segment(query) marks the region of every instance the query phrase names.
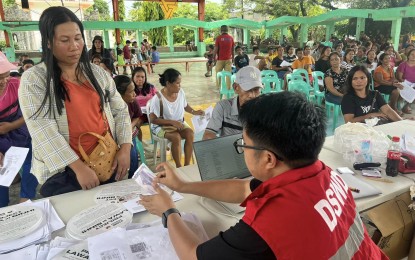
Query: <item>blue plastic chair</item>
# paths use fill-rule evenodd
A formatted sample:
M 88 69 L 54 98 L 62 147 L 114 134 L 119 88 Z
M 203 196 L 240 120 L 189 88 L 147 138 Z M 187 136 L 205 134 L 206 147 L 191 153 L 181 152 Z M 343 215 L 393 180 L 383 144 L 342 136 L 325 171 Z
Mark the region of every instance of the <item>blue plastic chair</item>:
M 324 80 L 324 73 L 320 71 L 314 71 L 313 73 L 312 71 L 313 81 L 313 85 L 315 100 L 317 104 L 321 106 L 322 105 L 322 101 L 325 96 L 325 95 L 324 91 L 320 91 L 319 79 Z
M 290 80 L 288 83 L 288 90 L 291 91 L 297 91 L 302 93 L 305 94 L 306 97 L 309 101 L 312 97 L 310 95 L 310 90 L 311 86 L 301 79 L 302 80 Z
M 281 92 L 282 90 L 280 82 L 281 81 L 277 78 L 279 77 L 269 77 L 267 78 L 262 78 L 262 83 L 264 84 L 264 88 L 261 91 L 262 94 L 270 93 L 274 93 Z
M 217 73 L 217 79 L 220 80 L 220 99 L 222 99 L 225 94 L 227 98 L 228 99 L 232 98 L 235 94 L 235 93 L 232 86 L 232 73 L 231 73 L 227 71 L 221 71 Z M 230 89 L 227 88 L 227 82 L 226 78 L 229 77 L 229 80 L 231 83 Z

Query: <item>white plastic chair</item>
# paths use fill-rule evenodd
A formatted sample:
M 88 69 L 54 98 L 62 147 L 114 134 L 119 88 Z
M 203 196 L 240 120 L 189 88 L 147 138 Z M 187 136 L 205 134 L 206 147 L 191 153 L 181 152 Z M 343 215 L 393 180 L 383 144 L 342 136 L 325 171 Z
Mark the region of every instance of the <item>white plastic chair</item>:
M 156 165 L 157 161 L 157 145 L 159 142 L 160 146 L 160 162 L 164 162 L 167 161 L 166 155 L 166 151 L 168 146 L 169 140 L 165 138 L 161 138 L 152 132 L 151 126 L 150 113 L 150 108 L 151 100 L 149 100 L 146 105 L 147 116 L 149 124 L 149 128 L 153 141 L 153 165 Z

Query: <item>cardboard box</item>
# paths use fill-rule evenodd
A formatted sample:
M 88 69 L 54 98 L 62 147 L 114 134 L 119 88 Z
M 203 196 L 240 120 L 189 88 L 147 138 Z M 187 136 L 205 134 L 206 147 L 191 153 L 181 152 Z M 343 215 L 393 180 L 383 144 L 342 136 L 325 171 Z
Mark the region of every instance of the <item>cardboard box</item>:
M 415 211 L 409 209 L 408 206 L 412 203 L 409 192 L 406 192 L 397 197 L 378 206 L 366 212 L 366 214 L 370 220 L 377 228 L 372 236 L 373 241 L 389 256 L 391 260 L 399 260 L 407 256 L 409 252 L 413 236 L 415 216 Z

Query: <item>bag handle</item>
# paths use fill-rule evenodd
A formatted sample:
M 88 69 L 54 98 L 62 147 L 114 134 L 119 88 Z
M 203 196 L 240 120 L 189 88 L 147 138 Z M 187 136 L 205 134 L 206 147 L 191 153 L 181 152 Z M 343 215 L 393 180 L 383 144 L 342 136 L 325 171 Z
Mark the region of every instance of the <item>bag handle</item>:
M 371 108 L 369 112 L 373 111 L 374 110 L 374 106 L 376 101 L 376 98 L 378 94 L 378 92 L 376 89 L 374 97 L 372 101 Z
M 88 134 L 93 136 L 97 138 L 98 140 L 98 145 L 101 145 L 104 150 L 107 151 L 107 148 L 105 142 L 105 138 L 102 136 L 93 132 L 88 132 L 81 134 L 78 139 L 78 148 L 81 155 L 84 161 L 88 162 L 90 161 L 89 157 L 86 153 L 81 144 L 81 139 L 83 136 Z

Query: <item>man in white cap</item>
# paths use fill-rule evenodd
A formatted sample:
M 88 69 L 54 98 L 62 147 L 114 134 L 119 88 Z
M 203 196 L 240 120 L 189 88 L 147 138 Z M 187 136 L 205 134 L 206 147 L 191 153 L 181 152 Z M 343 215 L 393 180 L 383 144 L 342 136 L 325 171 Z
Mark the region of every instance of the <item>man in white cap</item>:
M 19 78 L 10 77 L 10 71 L 18 69 L 13 64 L 9 62 L 6 56 L 0 52 L 0 136 L 0 167 L 3 163 L 3 156 L 11 146 L 24 147 L 30 148 L 29 153 L 23 165 L 20 196 L 22 201 L 29 199 L 33 199 L 35 196 L 36 188 L 38 184 L 36 177 L 30 173 L 31 159 L 31 139 L 20 110 L 18 100 Z M 0 186 L 0 207 L 8 206 L 9 200 L 8 187 Z
M 213 111 L 212 116 L 208 124 L 203 137 L 204 140 L 216 138 L 218 136 L 224 136 L 242 133 L 242 126 L 239 117 L 239 109 L 247 101 L 259 96 L 262 87 L 261 74 L 258 68 L 251 66 L 247 66 L 240 69 L 236 74 L 236 78 L 233 87 L 237 96 L 231 99 L 222 100 L 217 103 Z

